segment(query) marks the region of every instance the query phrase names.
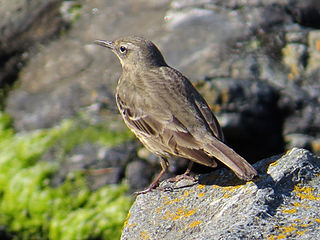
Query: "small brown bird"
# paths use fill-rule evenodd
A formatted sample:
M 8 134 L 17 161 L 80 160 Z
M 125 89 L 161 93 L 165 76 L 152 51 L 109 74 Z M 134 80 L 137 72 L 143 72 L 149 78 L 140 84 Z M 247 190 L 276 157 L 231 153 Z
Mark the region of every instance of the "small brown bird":
M 160 179 L 169 166 L 168 157 L 177 156 L 191 161 L 186 171 L 181 177 L 188 177 L 193 163 L 194 162 L 213 168 L 217 166 L 215 159 L 219 160 L 234 171 L 240 179 L 248 181 L 257 175 L 257 171 L 243 158 L 225 144 L 223 134 L 219 124 L 206 102 L 187 78 L 178 71 L 167 65 L 159 49 L 150 41 L 140 37 L 127 37 L 112 41 L 95 40 L 96 44 L 111 49 L 120 60 L 123 72 L 118 82 L 116 93 L 116 101 L 120 112 L 128 128 L 135 134 L 148 150 L 159 156 L 162 169 L 159 174 L 147 189 L 138 193 L 146 193 L 157 187 Z

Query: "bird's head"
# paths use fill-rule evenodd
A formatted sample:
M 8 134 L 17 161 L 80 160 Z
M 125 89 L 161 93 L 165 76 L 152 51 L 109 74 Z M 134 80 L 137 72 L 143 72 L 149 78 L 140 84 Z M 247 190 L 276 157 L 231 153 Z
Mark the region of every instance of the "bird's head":
M 167 65 L 161 53 L 157 47 L 150 41 L 140 37 L 127 37 L 112 41 L 96 40 L 95 43 L 101 46 L 106 47 L 112 50 L 116 55 L 119 59 L 123 68 L 146 67 L 158 67 Z

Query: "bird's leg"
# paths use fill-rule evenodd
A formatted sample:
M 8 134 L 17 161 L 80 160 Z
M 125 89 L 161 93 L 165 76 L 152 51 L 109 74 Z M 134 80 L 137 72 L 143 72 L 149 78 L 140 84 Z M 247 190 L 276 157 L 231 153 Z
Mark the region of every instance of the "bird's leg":
M 194 162 L 193 161 L 189 161 L 188 166 L 184 174 L 183 175 L 189 176 Z
M 185 172 L 186 173 L 184 173 L 180 175 L 178 175 L 170 179 L 169 178 L 169 182 L 176 182 L 180 181 L 184 179 L 188 179 L 191 180 L 196 181 L 196 179 L 194 177 L 190 176 L 190 173 L 194 162 L 193 161 L 189 161 L 188 167 L 187 168 Z
M 136 192 L 135 192 L 137 195 L 142 194 L 144 194 L 151 191 L 159 186 L 159 183 L 160 179 L 169 167 L 169 163 L 167 159 L 163 157 L 160 157 L 160 162 L 162 169 L 155 179 L 153 181 L 149 186 L 148 188 L 142 191 Z

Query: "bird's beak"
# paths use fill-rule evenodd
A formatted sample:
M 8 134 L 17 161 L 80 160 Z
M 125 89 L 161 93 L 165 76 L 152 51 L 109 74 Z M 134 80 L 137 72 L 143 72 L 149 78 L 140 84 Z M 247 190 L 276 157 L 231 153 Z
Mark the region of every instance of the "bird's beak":
M 108 49 L 113 49 L 114 47 L 113 42 L 111 41 L 97 40 L 95 40 L 94 43 L 103 47 L 110 48 Z

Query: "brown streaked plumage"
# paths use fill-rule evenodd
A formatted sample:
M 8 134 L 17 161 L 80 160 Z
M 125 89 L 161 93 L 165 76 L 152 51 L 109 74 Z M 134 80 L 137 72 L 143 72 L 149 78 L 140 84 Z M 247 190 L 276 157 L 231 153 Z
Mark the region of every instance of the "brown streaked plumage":
M 145 193 L 158 186 L 159 180 L 168 167 L 167 157 L 176 156 L 181 157 L 192 161 L 185 174 L 189 173 L 193 162 L 212 167 L 217 167 L 216 158 L 232 169 L 240 179 L 248 181 L 258 174 L 256 170 L 243 158 L 225 144 L 222 131 L 218 122 L 205 101 L 188 79 L 178 71 L 168 66 L 159 50 L 151 41 L 138 37 L 126 37 L 111 42 L 96 40 L 96 44 L 109 48 L 115 53 L 120 60 L 123 71 L 118 83 L 116 94 L 116 99 L 119 110 L 128 128 L 132 130 L 148 150 L 160 156 L 162 170 L 149 187 L 140 193 Z

